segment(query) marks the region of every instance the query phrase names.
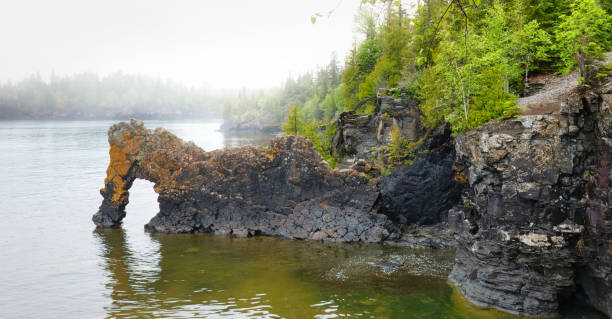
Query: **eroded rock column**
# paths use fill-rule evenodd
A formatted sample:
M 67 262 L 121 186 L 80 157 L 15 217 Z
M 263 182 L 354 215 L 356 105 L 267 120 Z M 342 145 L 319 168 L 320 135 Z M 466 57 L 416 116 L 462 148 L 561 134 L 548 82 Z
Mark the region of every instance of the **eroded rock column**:
M 558 314 L 560 303 L 569 298 L 582 298 L 611 317 L 612 283 L 610 257 L 612 249 L 610 205 L 610 151 L 611 117 L 601 107 L 609 88 L 604 87 L 589 91 L 577 89 L 547 105 L 547 114 L 529 114 L 518 118 L 488 123 L 472 131 L 459 135 L 456 140 L 457 166 L 463 173 L 459 176 L 469 181 L 469 187 L 463 196 L 465 205 L 450 212 L 449 223 L 460 233 L 456 262 L 449 278 L 467 298 L 476 304 L 495 307 L 513 313 L 543 316 L 554 316 Z

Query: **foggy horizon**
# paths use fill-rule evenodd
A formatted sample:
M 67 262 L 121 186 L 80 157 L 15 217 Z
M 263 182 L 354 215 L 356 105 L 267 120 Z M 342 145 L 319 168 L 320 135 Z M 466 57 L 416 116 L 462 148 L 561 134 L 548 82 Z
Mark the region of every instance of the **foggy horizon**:
M 288 77 L 310 72 L 328 63 L 334 51 L 341 62 L 354 41 L 353 18 L 361 1 L 328 1 L 320 0 L 291 3 L 285 1 L 267 0 L 254 3 L 246 1 L 227 3 L 194 0 L 175 2 L 165 0 L 153 1 L 132 1 L 125 3 L 115 0 L 99 3 L 70 0 L 61 0 L 53 3 L 30 1 L 0 4 L 0 34 L 8 44 L 0 53 L 0 83 L 17 82 L 36 74 L 46 81 L 53 75 L 63 77 L 86 73 L 94 73 L 102 77 L 118 72 L 168 80 L 192 87 L 208 87 L 218 89 L 251 89 L 277 87 Z M 311 23 L 310 16 L 318 12 L 324 14 L 315 24 Z M 335 8 L 330 18 L 325 15 Z

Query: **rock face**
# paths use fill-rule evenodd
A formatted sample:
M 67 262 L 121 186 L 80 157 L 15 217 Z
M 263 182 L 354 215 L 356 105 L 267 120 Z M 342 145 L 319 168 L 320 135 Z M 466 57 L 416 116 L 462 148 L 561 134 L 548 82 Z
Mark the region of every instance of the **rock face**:
M 398 89 L 380 89 L 377 94 L 376 111 L 370 115 L 358 115 L 353 112 L 342 113 L 336 122 L 337 130 L 332 140 L 332 152 L 344 158 L 345 166 L 360 161 L 370 161 L 391 138 L 391 132 L 396 124 L 402 137 L 411 142 L 422 141 L 419 153 L 411 165 L 400 165 L 393 169 L 390 175 L 383 177 L 380 186 L 382 212 L 391 217 L 394 222 L 404 225 L 434 224 L 443 221 L 448 210 L 459 201 L 461 190 L 461 184 L 455 182 L 453 167 L 455 157 L 454 144 L 449 127 L 443 127 L 427 132 L 420 124 L 420 111 L 416 101 L 407 94 Z
M 304 137 L 288 136 L 274 138 L 267 149 L 249 146 L 206 152 L 191 143 L 186 143 L 164 129 L 149 130 L 139 121 L 113 125 L 108 132 L 110 160 L 104 187 L 101 191 L 103 201 L 93 220 L 98 227 L 110 227 L 119 225 L 124 217 L 129 195 L 128 191 L 136 177 L 155 182 L 154 189 L 159 195 L 160 212 L 145 226 L 147 230 L 163 232 L 209 232 L 239 236 L 259 234 L 311 240 L 381 242 L 393 232 L 393 225 L 385 215 L 377 213 L 378 192 L 375 187 L 369 185 L 365 175 L 354 170 L 332 170 L 315 150 L 311 142 Z
M 374 148 L 384 145 L 389 142 L 394 121 L 398 126 L 402 136 L 411 141 L 416 141 L 424 135 L 424 131 L 420 124 L 420 112 L 416 101 L 395 89 L 380 89 L 377 94 L 376 105 L 376 111 L 370 115 L 358 115 L 351 111 L 340 114 L 335 124 L 338 128 L 332 139 L 332 153 L 338 155 L 352 163 L 360 159 L 369 161 Z
M 559 303 L 568 298 L 581 297 L 612 318 L 612 189 L 610 185 L 612 144 L 612 80 L 595 84 L 588 90 L 576 87 L 552 98 L 541 100 L 527 109 L 522 117 L 488 123 L 472 131 L 461 134 L 456 138 L 457 168 L 463 172 L 457 177 L 470 182 L 464 194 L 464 206 L 450 211 L 449 222 L 459 233 L 456 260 L 450 279 L 468 299 L 477 304 L 495 307 L 509 312 L 542 316 L 553 316 L 558 314 Z
M 445 219 L 446 212 L 459 202 L 462 186 L 454 180 L 454 172 L 453 167 L 455 159 L 454 144 L 449 127 L 445 127 L 427 137 L 422 146 L 423 152 L 417 156 L 412 165 L 401 165 L 394 169 L 389 176 L 383 176 L 380 187 L 381 203 L 384 213 L 393 218 L 393 220 L 401 224 L 418 225 L 439 223 Z

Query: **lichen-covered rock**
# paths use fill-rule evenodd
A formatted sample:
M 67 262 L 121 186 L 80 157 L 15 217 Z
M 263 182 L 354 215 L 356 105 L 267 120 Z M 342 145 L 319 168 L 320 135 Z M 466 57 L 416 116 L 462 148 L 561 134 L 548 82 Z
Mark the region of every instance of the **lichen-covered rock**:
M 206 152 L 192 143 L 186 143 L 164 129 L 147 130 L 140 121 L 133 120 L 129 123 L 118 123 L 109 129 L 110 159 L 105 186 L 101 191 L 104 198 L 99 210 L 93 217 L 94 224 L 103 227 L 112 227 L 120 224 L 125 215 L 125 207 L 128 202 L 128 191 L 136 177 L 155 182 L 154 190 L 159 194 L 160 211 L 146 226 L 146 230 L 164 232 L 211 232 L 219 234 L 232 234 L 240 237 L 259 234 L 314 240 L 380 242 L 393 233 L 393 225 L 385 215 L 377 213 L 375 206 L 378 195 L 377 189 L 369 185 L 365 175 L 354 170 L 333 170 L 318 154 L 309 140 L 303 137 L 287 136 L 272 139 L 268 148 L 257 148 L 249 146 Z
M 612 316 L 612 190 L 611 185 L 612 119 L 607 102 L 612 91 L 611 80 L 587 90 L 577 87 L 554 97 L 555 111 L 538 112 L 536 108 L 527 111 L 522 117 L 488 123 L 472 131 L 461 134 L 456 138 L 457 166 L 462 172 L 461 176 L 470 183 L 464 194 L 465 207 L 451 210 L 448 221 L 459 233 L 456 260 L 450 279 L 468 299 L 477 304 L 495 307 L 509 312 L 542 316 L 553 316 L 558 314 L 559 303 L 565 299 L 581 297 L 608 316 Z M 546 101 L 540 100 L 537 105 L 545 105 Z

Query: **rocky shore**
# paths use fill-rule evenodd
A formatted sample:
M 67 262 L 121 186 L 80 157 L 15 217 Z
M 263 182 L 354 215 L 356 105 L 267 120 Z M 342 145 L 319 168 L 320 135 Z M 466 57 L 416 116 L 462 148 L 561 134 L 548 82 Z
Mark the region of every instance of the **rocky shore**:
M 241 147 L 206 152 L 192 143 L 186 143 L 163 129 L 148 130 L 139 120 L 114 125 L 109 129 L 110 161 L 102 194 L 103 202 L 92 221 L 100 227 L 118 226 L 124 217 L 131 184 L 137 177 L 154 182 L 161 211 L 144 227 L 149 231 L 170 232 L 206 232 L 243 237 L 257 235 L 339 242 L 370 242 L 434 248 L 456 248 L 456 260 L 450 279 L 464 296 L 474 303 L 514 313 L 548 317 L 558 315 L 560 303 L 570 299 L 580 299 L 612 318 L 612 188 L 610 182 L 612 175 L 612 80 L 604 76 L 587 88 L 576 84 L 554 92 L 543 87 L 540 97 L 524 98 L 526 108 L 520 117 L 492 122 L 454 137 L 446 126 L 431 131 L 421 128 L 417 103 L 408 96 L 393 90 L 379 90 L 376 112 L 370 116 L 346 112 L 339 117 L 332 147 L 334 153 L 343 157 L 342 169 L 332 169 L 321 157 L 307 138 L 292 136 L 275 137 L 267 148 Z M 395 166 L 389 175 L 379 173 L 373 162 L 381 147 L 387 144 L 394 125 L 399 128 L 403 137 L 418 144 L 418 156 L 408 163 Z
M 125 215 L 125 207 L 128 203 L 129 189 L 135 178 L 142 178 L 155 183 L 154 189 L 159 195 L 160 212 L 146 225 L 146 230 L 164 232 L 209 232 L 243 237 L 258 234 L 300 239 L 339 241 L 381 242 L 395 232 L 394 226 L 384 214 L 376 213 L 377 193 L 363 174 L 353 170 L 333 170 L 318 154 L 309 140 L 303 137 L 289 136 L 273 138 L 268 148 L 240 147 L 207 152 L 191 143 L 186 143 L 164 129 L 147 130 L 142 122 L 133 120 L 129 123 L 119 123 L 109 129 L 110 161 L 104 188 L 100 191 L 104 199 L 99 211 L 93 218 L 96 225 L 104 227 L 118 226 Z
M 464 204 L 450 211 L 450 224 L 459 232 L 456 262 L 450 278 L 467 298 L 476 304 L 496 307 L 508 312 L 541 316 L 554 316 L 558 314 L 559 304 L 569 298 L 580 298 L 607 315 L 612 317 L 612 215 L 610 209 L 612 202 L 611 167 L 612 141 L 612 82 L 608 78 L 587 88 L 577 85 L 558 94 L 541 99 L 532 98 L 521 117 L 488 123 L 472 131 L 460 134 L 455 141 L 460 179 L 468 180 L 469 184 L 463 191 Z

